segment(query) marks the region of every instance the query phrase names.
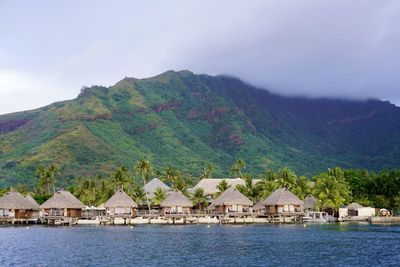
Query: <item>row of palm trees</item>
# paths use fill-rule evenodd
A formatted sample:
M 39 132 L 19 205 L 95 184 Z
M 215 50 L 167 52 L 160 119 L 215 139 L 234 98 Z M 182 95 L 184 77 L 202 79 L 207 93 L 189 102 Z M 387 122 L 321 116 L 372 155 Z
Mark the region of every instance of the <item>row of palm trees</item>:
M 254 177 L 245 172 L 247 164 L 242 160 L 236 160 L 229 169 L 233 177 L 242 177 L 245 181 L 244 185 L 237 185 L 238 190 L 254 202 L 265 198 L 278 188 L 286 187 L 302 200 L 310 193 L 318 200 L 319 209 L 337 209 L 341 206 L 355 200 L 362 204 L 371 205 L 375 204 L 381 207 L 392 208 L 396 205 L 400 207 L 400 171 L 385 171 L 378 174 L 352 170 L 344 170 L 337 168 L 330 169 L 315 176 L 310 179 L 304 176 L 298 176 L 292 171 L 287 168 L 276 170 L 267 169 L 257 177 L 261 181 L 254 183 Z M 156 176 L 172 188 L 179 190 L 189 197 L 199 209 L 204 208 L 207 204 L 207 198 L 201 189 L 190 194 L 187 189 L 192 187 L 196 181 L 185 177 L 177 168 L 170 166 L 162 171 L 155 171 L 149 161 L 139 159 L 131 170 L 123 166 L 117 169 L 107 177 L 96 176 L 92 177 L 78 177 L 69 189 L 87 205 L 97 205 L 105 202 L 117 189 L 122 188 L 140 205 L 158 205 L 165 199 L 167 194 L 160 189 L 156 191 L 152 199 L 147 199 L 143 187 L 150 179 Z M 36 173 L 38 178 L 36 187 L 33 193 L 38 202 L 42 202 L 52 195 L 56 189 L 58 168 L 54 164 L 47 167 L 40 166 Z M 200 171 L 200 178 L 210 178 L 214 169 L 213 164 L 208 164 Z M 224 179 L 218 186 L 219 194 L 225 191 L 228 187 L 228 183 Z M 22 186 L 20 191 L 27 191 L 27 188 Z M 372 198 L 369 193 L 376 194 Z

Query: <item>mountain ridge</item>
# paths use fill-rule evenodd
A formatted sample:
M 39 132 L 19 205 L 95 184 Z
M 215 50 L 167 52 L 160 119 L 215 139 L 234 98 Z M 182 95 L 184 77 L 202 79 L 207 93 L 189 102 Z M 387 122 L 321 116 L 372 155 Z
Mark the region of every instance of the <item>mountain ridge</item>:
M 8 114 L 0 116 L 0 186 L 21 182 L 34 184 L 34 170 L 40 164 L 56 163 L 61 169 L 61 180 L 67 185 L 72 177 L 84 175 L 106 174 L 122 164 L 130 166 L 142 157 L 152 161 L 158 170 L 171 165 L 178 167 L 187 175 L 196 176 L 208 162 L 216 165 L 215 176 L 226 176 L 228 167 L 236 158 L 243 158 L 248 162 L 250 174 L 258 172 L 267 166 L 273 168 L 287 166 L 302 174 L 311 175 L 329 167 L 338 166 L 349 168 L 366 168 L 372 170 L 395 167 L 400 164 L 400 108 L 386 101 L 374 100 L 361 101 L 280 96 L 246 83 L 235 77 L 199 75 L 186 70 L 178 72 L 168 71 L 154 77 L 139 79 L 127 77 L 110 87 L 100 86 L 84 87 L 76 99 L 57 102 L 38 109 Z

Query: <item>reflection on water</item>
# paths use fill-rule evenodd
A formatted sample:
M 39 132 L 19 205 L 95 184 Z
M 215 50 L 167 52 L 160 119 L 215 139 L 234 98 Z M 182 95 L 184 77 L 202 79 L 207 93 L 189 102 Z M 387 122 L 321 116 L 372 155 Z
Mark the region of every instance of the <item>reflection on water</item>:
M 274 265 L 285 266 L 292 265 L 313 266 L 324 265 L 347 266 L 397 266 L 400 261 L 400 226 L 391 226 L 356 224 L 330 224 L 326 225 L 222 225 L 162 226 L 150 225 L 130 227 L 125 226 L 71 227 L 56 227 L 32 226 L 28 229 L 24 227 L 0 227 L 0 266 L 106 266 L 123 265 L 156 266 L 163 265 L 174 266 L 191 265 L 226 266 L 259 266 Z

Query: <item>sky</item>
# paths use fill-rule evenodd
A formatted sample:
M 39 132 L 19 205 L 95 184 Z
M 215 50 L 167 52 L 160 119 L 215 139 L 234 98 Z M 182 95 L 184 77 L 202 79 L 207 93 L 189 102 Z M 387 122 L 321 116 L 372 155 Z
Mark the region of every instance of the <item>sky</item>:
M 251 84 L 282 95 L 356 99 L 379 98 L 400 105 L 400 0 L 313 0 L 291 1 L 287 0 L 237 1 L 227 0 L 177 1 L 125 1 L 77 0 L 43 1 L 1 0 L 0 5 L 0 114 L 36 108 L 57 101 L 75 98 L 83 86 L 98 85 L 110 86 L 125 77 L 145 78 L 156 75 L 168 70 L 189 70 L 197 73 L 233 75 Z

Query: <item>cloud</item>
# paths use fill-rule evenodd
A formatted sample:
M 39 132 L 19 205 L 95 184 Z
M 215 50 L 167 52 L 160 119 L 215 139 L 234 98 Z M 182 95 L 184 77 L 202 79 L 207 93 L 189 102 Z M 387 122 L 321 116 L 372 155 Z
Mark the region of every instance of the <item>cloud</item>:
M 230 74 L 241 78 L 245 81 L 283 95 L 301 95 L 313 97 L 341 97 L 359 99 L 374 97 L 400 104 L 400 76 L 397 72 L 400 67 L 400 27 L 400 2 L 392 0 L 321 1 L 317 0 L 287 1 L 280 0 L 235 2 L 225 0 L 217 1 L 161 1 L 149 2 L 127 1 L 72 1 L 61 2 L 45 1 L 41 6 L 29 1 L 22 3 L 11 1 L 3 4 L 0 19 L 0 60 L 0 69 L 20 75 L 26 80 L 23 91 L 28 95 L 32 95 L 31 106 L 36 106 L 76 95 L 82 86 L 95 84 L 110 85 L 127 76 L 142 78 L 158 74 L 169 69 L 188 69 L 197 73 L 220 74 Z M 27 109 L 14 101 L 24 95 L 0 92 L 0 99 L 9 106 L 8 110 Z M 12 87 L 9 79 L 7 87 Z
M 62 99 L 71 99 L 73 96 L 69 90 L 62 89 L 58 83 L 46 77 L 36 77 L 29 74 L 23 73 L 16 71 L 4 70 L 0 69 L 0 114 L 8 113 L 20 110 L 32 109 L 47 105 L 52 102 Z

